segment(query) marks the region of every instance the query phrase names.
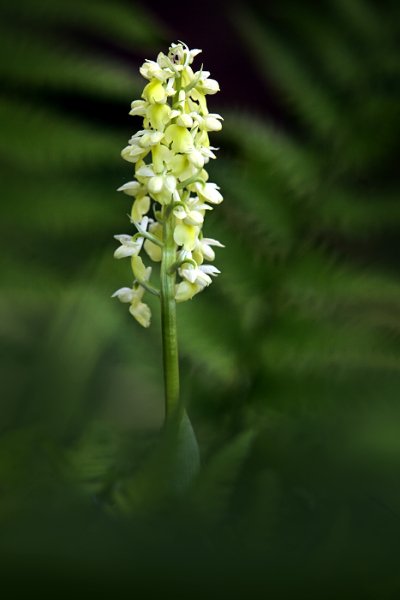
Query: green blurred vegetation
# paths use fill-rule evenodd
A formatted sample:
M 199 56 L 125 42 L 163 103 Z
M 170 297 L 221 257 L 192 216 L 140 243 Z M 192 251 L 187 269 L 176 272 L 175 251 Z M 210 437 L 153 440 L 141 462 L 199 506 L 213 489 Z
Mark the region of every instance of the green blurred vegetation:
M 213 286 L 191 302 L 179 306 L 182 389 L 201 448 L 204 466 L 198 479 L 184 495 L 171 496 L 156 441 L 163 416 L 160 327 L 157 311 L 150 331 L 141 330 L 110 294 L 128 281 L 126 265 L 112 260 L 113 234 L 127 231 L 128 204 L 113 191 L 130 175 L 118 153 L 139 123 L 127 116 L 130 101 L 142 93 L 138 65 L 169 45 L 171 33 L 140 5 L 119 1 L 23 0 L 2 5 L 0 33 L 2 93 L 0 98 L 2 194 L 2 232 L 0 316 L 2 400 L 0 406 L 0 520 L 4 531 L 0 555 L 14 567 L 22 555 L 33 571 L 53 562 L 76 573 L 129 568 L 127 556 L 133 553 L 146 573 L 148 556 L 167 566 L 171 530 L 179 559 L 186 562 L 188 576 L 197 572 L 184 553 L 188 537 L 195 556 L 212 570 L 214 560 L 235 586 L 246 571 L 278 583 L 289 569 L 293 585 L 312 576 L 316 585 L 329 579 L 334 568 L 338 585 L 348 577 L 364 578 L 364 597 L 380 597 L 400 584 L 391 568 L 398 554 L 400 503 L 399 367 L 400 294 L 397 239 L 400 217 L 398 179 L 400 83 L 398 7 L 389 0 L 376 4 L 355 0 L 326 0 L 317 5 L 284 0 L 272 8 L 235 7 L 226 17 L 240 36 L 247 61 L 255 66 L 280 108 L 279 119 L 256 113 L 251 102 L 258 89 L 249 89 L 249 104 L 233 111 L 233 99 L 221 97 L 211 104 L 225 116 L 218 160 L 210 166 L 212 178 L 221 185 L 226 201 L 208 219 L 206 234 L 226 243 L 216 262 L 222 273 Z

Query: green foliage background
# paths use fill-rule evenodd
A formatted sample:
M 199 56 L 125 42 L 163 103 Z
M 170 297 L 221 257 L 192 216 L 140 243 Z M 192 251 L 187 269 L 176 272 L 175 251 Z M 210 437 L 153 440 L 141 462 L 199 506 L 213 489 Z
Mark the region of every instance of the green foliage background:
M 169 566 L 171 543 L 177 564 L 185 562 L 187 577 L 216 561 L 234 587 L 249 578 L 279 584 L 288 570 L 294 587 L 312 577 L 315 585 L 362 579 L 359 589 L 375 598 L 400 585 L 394 570 L 400 518 L 399 345 L 400 288 L 396 242 L 400 217 L 397 180 L 400 125 L 399 9 L 394 1 L 326 0 L 318 4 L 283 0 L 274 8 L 233 7 L 225 17 L 240 39 L 248 61 L 254 65 L 279 106 L 280 118 L 264 115 L 251 104 L 258 84 L 248 91 L 248 106 L 222 96 L 209 102 L 225 116 L 218 160 L 209 167 L 226 200 L 208 219 L 206 233 L 226 243 L 216 259 L 222 275 L 203 295 L 179 307 L 182 390 L 200 444 L 203 466 L 198 480 L 179 498 L 166 495 L 166 475 L 152 454 L 162 420 L 163 398 L 159 317 L 156 310 L 151 330 L 143 331 L 109 295 L 127 282 L 126 264 L 112 260 L 113 234 L 127 231 L 127 203 L 113 192 L 130 174 L 118 153 L 138 124 L 127 115 L 130 101 L 142 93 L 138 65 L 179 37 L 141 5 L 118 1 L 24 0 L 2 5 L 0 32 L 2 93 L 0 97 L 2 210 L 1 296 L 0 303 L 2 401 L 0 405 L 0 520 L 3 530 L 0 553 L 11 570 L 29 566 L 33 573 L 49 570 L 106 577 L 128 577 L 139 555 L 144 574 L 150 563 Z M 200 33 L 195 41 L 190 46 L 203 46 Z

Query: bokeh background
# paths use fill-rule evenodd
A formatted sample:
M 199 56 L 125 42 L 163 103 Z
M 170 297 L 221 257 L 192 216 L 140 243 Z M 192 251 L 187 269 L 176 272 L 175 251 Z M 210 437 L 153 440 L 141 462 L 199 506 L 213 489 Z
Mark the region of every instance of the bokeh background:
M 0 11 L 1 283 L 0 550 L 3 578 L 61 582 L 67 580 L 148 590 L 182 586 L 187 598 L 204 589 L 253 597 L 255 590 L 322 593 L 319 597 L 341 597 L 343 589 L 366 598 L 394 597 L 400 586 L 398 571 L 400 520 L 400 284 L 398 274 L 400 208 L 398 190 L 400 115 L 399 6 L 396 1 L 339 0 L 266 2 L 262 8 L 248 3 L 157 3 L 126 0 L 3 0 Z M 204 50 L 199 60 L 221 84 L 221 93 L 209 99 L 210 110 L 224 115 L 224 130 L 213 139 L 220 156 L 210 166 L 211 179 L 220 184 L 226 201 L 207 218 L 206 234 L 226 243 L 215 261 L 223 273 L 206 292 L 178 308 L 182 391 L 201 448 L 202 470 L 191 489 L 165 504 L 149 457 L 163 419 L 163 391 L 159 316 L 155 306 L 152 328 L 143 331 L 110 294 L 130 281 L 126 262 L 113 260 L 114 234 L 128 232 L 128 201 L 114 191 L 130 177 L 130 168 L 118 153 L 141 123 L 128 115 L 131 100 L 139 97 L 144 84 L 138 66 L 179 39 Z

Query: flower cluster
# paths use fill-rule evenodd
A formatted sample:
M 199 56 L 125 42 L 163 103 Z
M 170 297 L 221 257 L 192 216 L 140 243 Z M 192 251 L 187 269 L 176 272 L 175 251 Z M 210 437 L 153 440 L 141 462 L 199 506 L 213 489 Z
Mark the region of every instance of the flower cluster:
M 174 277 L 179 276 L 175 285 L 175 299 L 179 302 L 190 299 L 212 282 L 211 278 L 219 273 L 218 268 L 204 261 L 213 261 L 215 257 L 214 246 L 222 247 L 221 243 L 213 239 L 203 237 L 202 228 L 206 212 L 221 202 L 223 198 L 217 185 L 208 181 L 209 177 L 204 167 L 211 158 L 215 158 L 215 148 L 210 145 L 209 133 L 219 131 L 222 127 L 220 114 L 208 113 L 206 96 L 220 91 L 218 82 L 210 78 L 210 73 L 201 69 L 195 73 L 191 66 L 195 56 L 201 52 L 198 48 L 190 51 L 184 43 L 172 44 L 167 55 L 161 52 L 156 61 L 146 60 L 139 71 L 148 82 L 144 88 L 141 99 L 132 102 L 130 115 L 143 117 L 143 128 L 131 137 L 128 144 L 120 153 L 125 160 L 135 165 L 134 180 L 128 182 L 117 189 L 134 198 L 130 219 L 137 229 L 136 235 L 119 235 L 114 237 L 121 243 L 115 254 L 116 258 L 131 257 L 134 279 L 133 288 L 122 288 L 113 294 L 122 301 L 130 304 L 130 313 L 146 328 L 150 323 L 151 314 L 149 307 L 142 302 L 144 290 L 160 294 L 150 283 L 151 267 L 146 268 L 139 254 L 143 248 L 153 262 L 163 261 L 166 241 L 166 223 L 168 219 L 173 228 Z

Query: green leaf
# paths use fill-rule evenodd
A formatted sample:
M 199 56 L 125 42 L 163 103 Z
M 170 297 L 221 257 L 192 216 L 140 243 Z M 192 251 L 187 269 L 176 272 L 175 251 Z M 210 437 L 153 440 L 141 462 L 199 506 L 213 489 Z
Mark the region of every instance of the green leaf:
M 29 31 L 22 36 L 15 30 L 1 28 L 1 47 L 8 60 L 0 62 L 0 74 L 4 83 L 13 84 L 26 96 L 28 89 L 41 90 L 52 90 L 58 93 L 82 93 L 89 94 L 96 98 L 105 98 L 125 101 L 128 106 L 132 93 L 140 94 L 140 85 L 139 76 L 126 67 L 106 56 L 98 54 L 83 52 L 70 42 L 66 43 L 56 37 L 47 36 L 43 39 Z
M 118 0 L 111 3 L 104 0 L 88 0 L 83 3 L 78 0 L 42 0 L 39 4 L 32 0 L 22 0 L 16 5 L 6 2 L 1 9 L 7 17 L 31 24 L 40 25 L 44 24 L 66 25 L 89 31 L 95 34 L 99 34 L 115 41 L 126 48 L 136 49 L 144 44 L 153 44 L 161 38 L 163 34 L 162 27 L 151 19 L 139 5 L 129 6 Z
M 229 506 L 230 501 L 245 461 L 249 455 L 255 435 L 254 431 L 245 431 L 237 436 L 233 441 L 229 442 L 218 451 L 203 468 L 195 485 L 192 492 L 192 501 L 194 509 L 207 521 L 211 521 L 220 519 L 226 516 Z
M 126 514 L 135 515 L 149 514 L 160 511 L 163 507 L 181 502 L 184 494 L 189 489 L 199 470 L 200 462 L 198 444 L 188 416 L 184 411 L 177 430 L 174 424 L 160 432 L 159 439 L 154 443 L 153 447 L 133 474 L 128 475 L 119 482 L 115 489 L 113 496 L 115 510 Z

